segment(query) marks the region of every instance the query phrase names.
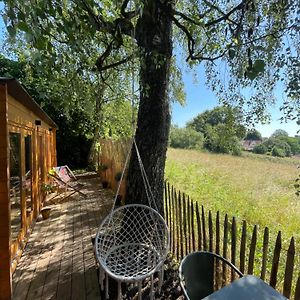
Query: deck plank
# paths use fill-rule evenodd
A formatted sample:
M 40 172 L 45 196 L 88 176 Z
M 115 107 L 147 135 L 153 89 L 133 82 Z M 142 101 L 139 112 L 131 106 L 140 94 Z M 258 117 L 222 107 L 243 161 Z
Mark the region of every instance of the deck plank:
M 101 299 L 98 281 L 96 265 L 91 241 L 91 237 L 95 236 L 98 227 L 102 219 L 108 212 L 112 203 L 112 196 L 109 192 L 105 191 L 100 188 L 100 180 L 97 178 L 82 179 L 82 181 L 85 185 L 83 192 L 87 193 L 88 197 L 72 196 L 67 201 L 54 205 L 53 210 L 49 219 L 36 224 L 30 237 L 13 277 L 13 299 L 20 300 L 27 300 L 37 299 L 44 300 L 57 299 L 61 300 L 66 299 L 86 299 L 90 300 L 97 299 Z

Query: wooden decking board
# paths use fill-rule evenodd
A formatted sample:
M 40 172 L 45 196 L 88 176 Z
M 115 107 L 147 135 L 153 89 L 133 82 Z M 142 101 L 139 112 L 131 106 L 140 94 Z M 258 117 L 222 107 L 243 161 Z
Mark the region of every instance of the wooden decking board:
M 25 249 L 24 254 L 27 258 L 23 262 L 24 266 L 19 279 L 17 283 L 14 292 L 15 296 L 16 295 L 15 299 L 31 299 L 26 297 L 27 295 L 34 277 L 35 277 L 35 271 L 39 260 L 41 256 L 45 250 L 43 246 L 44 241 L 46 240 L 49 232 L 48 229 L 48 225 L 54 222 L 51 220 L 46 220 L 44 226 L 40 227 L 40 233 L 36 237 L 41 241 L 40 245 L 35 241 L 37 240 L 32 240 L 33 246 Z M 29 241 L 28 245 L 31 242 Z
M 93 247 L 91 241 L 91 236 L 94 236 L 95 234 L 94 230 L 91 228 L 95 228 L 93 215 L 90 213 L 89 208 L 90 210 L 89 203 L 91 202 L 84 202 L 84 210 L 86 211 L 86 215 L 82 215 L 82 223 L 84 227 L 83 229 L 84 233 L 83 238 L 83 250 L 84 260 L 85 276 L 86 298 L 87 300 L 100 298 L 99 290 L 92 289 L 94 285 L 98 285 L 98 278 L 94 271 L 95 260 L 93 251 Z
M 36 224 L 36 228 L 39 228 L 39 229 L 32 232 L 29 238 L 29 240 L 23 253 L 24 253 L 19 262 L 19 266 L 20 265 L 26 266 L 25 265 L 29 266 L 31 262 L 35 257 L 35 255 L 39 254 L 42 250 L 40 247 L 36 247 L 38 243 L 37 242 L 37 241 L 41 241 L 45 232 L 45 229 L 40 229 L 38 224 L 37 226 Z M 13 290 L 15 290 L 17 286 L 21 278 L 22 280 L 22 275 L 26 270 L 26 268 L 17 268 L 14 274 L 13 283 Z
M 66 223 L 61 219 L 59 222 L 59 226 L 56 228 L 62 232 L 62 234 L 60 235 L 56 235 L 55 238 L 55 242 L 57 243 L 57 247 L 54 247 L 51 252 L 48 268 L 45 278 L 41 299 L 46 300 L 55 299 L 56 297 L 56 293 L 59 276 L 59 272 L 61 260 L 61 255 L 63 247 L 65 233 L 66 227 Z
M 84 270 L 82 242 L 82 221 L 81 214 L 84 213 L 81 209 L 81 201 L 76 206 L 76 212 L 75 216 L 76 218 L 74 224 L 74 244 L 77 246 L 73 248 L 73 253 L 72 286 L 72 299 L 76 300 L 85 299 L 85 283 Z
M 49 219 L 36 224 L 20 261 L 13 277 L 13 298 L 18 300 L 33 299 L 47 300 L 54 299 L 84 299 L 100 299 L 100 294 L 95 262 L 91 240 L 91 237 L 95 236 L 98 227 L 103 217 L 107 214 L 112 203 L 112 196 L 106 191 L 100 190 L 100 181 L 96 178 L 81 180 L 86 186 L 84 192 L 88 194 L 88 198 L 84 198 L 79 196 L 71 197 L 65 202 L 56 205 Z
M 66 211 L 65 221 L 67 224 L 67 230 L 65 234 L 63 248 L 61 261 L 59 273 L 59 278 L 57 287 L 57 291 L 56 298 L 59 299 L 71 299 L 71 282 L 72 264 L 73 242 L 73 237 L 74 233 L 73 226 L 74 228 L 73 215 L 73 206 L 69 206 L 67 213 Z

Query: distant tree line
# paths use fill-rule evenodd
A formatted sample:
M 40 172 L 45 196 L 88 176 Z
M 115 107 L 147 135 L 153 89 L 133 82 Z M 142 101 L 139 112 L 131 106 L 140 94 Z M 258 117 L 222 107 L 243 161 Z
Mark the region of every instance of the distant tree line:
M 259 154 L 266 154 L 279 157 L 287 157 L 298 154 L 300 153 L 300 138 L 298 137 L 289 137 L 287 132 L 283 131 L 285 130 L 278 129 L 272 134 L 270 138 L 266 139 L 260 144 L 254 147 L 253 152 Z
M 242 150 L 239 140 L 243 139 L 246 133 L 246 128 L 242 123 L 242 115 L 238 109 L 225 106 L 220 106 L 202 113 L 197 116 L 187 124 L 185 128 L 172 127 L 170 134 L 170 146 L 176 148 L 205 149 L 212 152 L 233 154 L 236 155 L 240 155 Z
M 286 131 L 279 129 L 274 132 L 270 138 L 264 139 L 259 131 L 252 129 L 248 130 L 243 124 L 243 119 L 241 114 L 238 109 L 225 106 L 221 106 L 213 109 L 203 112 L 187 123 L 186 127 L 182 128 L 175 126 L 171 126 L 169 143 L 171 147 L 178 148 L 202 150 L 206 150 L 217 153 L 224 153 L 236 155 L 241 155 L 242 150 L 241 140 L 261 141 L 262 142 L 254 147 L 253 152 L 259 154 L 266 154 L 279 157 L 291 156 L 300 153 L 300 138 L 294 137 L 289 137 Z

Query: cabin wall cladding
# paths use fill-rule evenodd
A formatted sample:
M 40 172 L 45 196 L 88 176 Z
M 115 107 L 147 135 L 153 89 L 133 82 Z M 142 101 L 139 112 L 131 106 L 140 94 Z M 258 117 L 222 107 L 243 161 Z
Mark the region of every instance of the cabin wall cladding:
M 56 165 L 56 125 L 38 105 L 27 93 L 21 85 L 14 79 L 0 78 L 0 271 L 0 299 L 10 299 L 12 296 L 12 276 L 22 252 L 25 246 L 35 220 L 39 214 L 42 207 L 44 198 L 41 186 L 49 180 L 47 174 L 50 168 Z

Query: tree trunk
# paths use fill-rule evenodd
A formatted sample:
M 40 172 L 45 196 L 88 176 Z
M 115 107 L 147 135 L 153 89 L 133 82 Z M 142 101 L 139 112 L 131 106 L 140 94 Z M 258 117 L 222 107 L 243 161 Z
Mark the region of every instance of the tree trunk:
M 144 3 L 143 13 L 138 22 L 136 28 L 136 40 L 141 51 L 140 85 L 141 91 L 136 134 L 135 137 L 137 144 L 151 187 L 159 211 L 163 216 L 163 202 L 164 172 L 170 122 L 169 100 L 167 93 L 169 81 L 169 75 L 172 52 L 171 21 L 169 17 L 172 4 L 172 2 L 166 2 L 163 10 L 155 0 L 146 0 Z M 148 205 L 148 201 L 140 171 L 135 150 L 133 149 L 129 166 L 126 203 L 140 203 Z

